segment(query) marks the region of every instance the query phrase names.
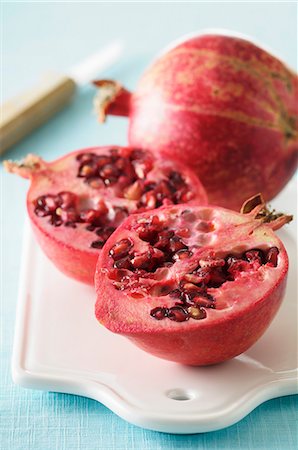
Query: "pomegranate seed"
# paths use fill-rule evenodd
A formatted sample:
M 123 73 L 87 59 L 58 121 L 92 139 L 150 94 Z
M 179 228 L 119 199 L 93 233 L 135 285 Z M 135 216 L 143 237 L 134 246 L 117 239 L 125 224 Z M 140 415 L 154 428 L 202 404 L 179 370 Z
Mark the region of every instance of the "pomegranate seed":
M 45 210 L 43 207 L 39 207 L 37 206 L 34 210 L 35 214 L 39 217 L 43 217 L 47 216 L 51 214 L 50 212 Z
M 160 232 L 158 235 L 158 240 L 154 247 L 156 247 L 160 249 L 164 249 L 168 246 L 170 242 L 170 237 L 171 239 L 174 235 L 174 231 L 172 230 L 167 230 Z
M 86 180 L 89 186 L 94 189 L 99 189 L 104 187 L 104 183 L 103 182 L 100 178 L 96 177 L 90 177 Z
M 180 173 L 176 171 L 172 171 L 169 175 L 169 180 L 172 185 L 177 189 L 177 188 L 182 186 L 185 185 L 185 182 Z
M 58 193 L 59 201 L 59 206 L 63 209 L 67 209 L 75 206 L 77 197 L 74 193 L 65 191 Z
M 58 206 L 59 200 L 57 196 L 52 195 L 48 195 L 44 197 L 44 206 L 46 210 L 50 212 L 54 212 Z
M 93 224 L 100 224 L 100 220 L 102 217 L 102 212 L 97 210 L 92 209 L 89 209 L 81 211 L 80 216 L 80 218 L 83 222 Z
M 258 261 L 261 265 L 264 260 L 264 253 L 259 249 L 251 249 L 253 250 L 246 251 L 244 255 L 244 257 L 247 261 L 251 262 L 254 261 Z
M 110 156 L 102 155 L 101 155 L 97 157 L 96 162 L 98 168 L 101 168 L 106 165 L 111 164 L 112 160 Z
M 212 287 L 216 288 L 221 286 L 221 285 L 227 281 L 227 279 L 226 275 L 222 272 L 221 268 L 213 268 L 210 272 L 210 278 L 208 282 L 208 287 Z
M 52 215 L 49 221 L 52 225 L 56 227 L 61 226 L 63 222 L 62 221 L 60 217 L 54 214 L 55 215 Z
M 128 256 L 126 257 L 121 259 L 114 262 L 114 267 L 118 268 L 119 269 L 131 269 L 132 267 L 131 261 L 130 260 Z
M 186 321 L 189 319 L 189 315 L 187 311 L 183 308 L 179 306 L 175 306 L 168 309 L 168 318 L 173 321 L 180 322 Z
M 195 196 L 193 192 L 188 190 L 184 190 L 186 191 L 182 191 L 178 199 L 177 197 L 178 202 L 186 203 L 192 200 L 194 197 Z
M 59 216 L 63 223 L 72 223 L 77 222 L 79 218 L 77 212 L 73 209 L 64 210 L 59 207 L 59 208 L 56 209 L 56 213 L 58 217 Z
M 189 228 L 180 228 L 182 229 L 178 229 L 178 231 L 176 233 L 177 236 L 183 238 L 189 238 L 191 236 L 191 232 Z
M 133 247 L 133 243 L 130 239 L 126 238 L 121 240 L 114 245 L 110 250 L 109 255 L 116 261 L 128 255 L 129 250 Z
M 142 186 L 140 182 L 141 181 L 136 181 L 136 182 L 127 188 L 124 194 L 124 197 L 130 200 L 138 200 L 141 198 L 142 194 Z
M 150 315 L 157 320 L 161 320 L 168 316 L 168 309 L 163 307 L 156 307 L 150 311 Z
M 211 300 L 204 296 L 198 296 L 200 297 L 195 297 L 192 299 L 195 304 L 199 306 L 201 306 L 209 308 L 215 308 L 215 306 L 214 299 Z
M 137 254 L 136 253 L 131 261 L 132 265 L 135 269 L 141 269 L 148 270 L 152 265 L 152 258 L 150 252 L 144 252 L 146 253 Z
M 278 261 L 278 257 L 279 251 L 277 247 L 271 247 L 268 251 L 266 256 L 266 260 L 267 264 L 271 267 L 277 267 Z
M 150 251 L 153 258 L 159 259 L 163 259 L 165 255 L 163 254 L 165 253 L 160 250 L 156 248 L 151 248 Z
M 203 309 L 205 308 L 190 306 L 187 311 L 190 317 L 196 320 L 200 320 L 206 318 L 207 315 L 205 310 Z
M 155 204 L 157 203 L 156 194 L 155 195 L 154 191 L 148 191 L 143 197 L 143 203 L 146 207 L 150 209 L 154 209 L 157 205 Z
M 105 241 L 108 239 L 115 230 L 115 228 L 113 227 L 101 227 L 96 230 L 96 234 L 100 237 Z
M 102 240 L 95 240 L 97 241 L 93 241 L 90 245 L 91 248 L 101 249 L 103 247 L 104 243 Z
M 83 163 L 79 168 L 78 175 L 76 176 L 80 177 L 87 178 L 94 176 L 98 173 L 98 168 L 96 163 L 94 162 L 90 162 L 86 163 Z
M 204 259 L 201 259 L 199 262 L 201 267 L 204 268 L 222 267 L 225 266 L 226 263 L 224 259 L 218 258 L 208 258 Z
M 125 207 L 120 207 L 116 206 L 115 208 L 114 206 L 114 215 L 115 213 L 114 221 L 116 225 L 120 224 L 129 214 L 128 209 Z
M 185 274 L 183 278 L 188 282 L 194 284 L 199 284 L 206 278 L 204 278 L 201 276 L 194 273 L 190 273 L 192 274 Z
M 183 250 L 180 250 L 176 253 L 174 254 L 173 259 L 176 261 L 180 260 L 184 260 L 192 256 L 193 253 L 190 251 L 185 249 L 181 249 Z
M 175 236 L 174 236 L 170 239 L 169 244 L 169 248 L 173 253 L 178 251 L 182 249 L 188 249 L 188 248 L 182 241 L 179 237 Z
M 105 179 L 117 179 L 119 175 L 119 172 L 115 165 L 110 164 L 106 164 L 108 165 L 103 166 L 99 173 L 102 178 Z

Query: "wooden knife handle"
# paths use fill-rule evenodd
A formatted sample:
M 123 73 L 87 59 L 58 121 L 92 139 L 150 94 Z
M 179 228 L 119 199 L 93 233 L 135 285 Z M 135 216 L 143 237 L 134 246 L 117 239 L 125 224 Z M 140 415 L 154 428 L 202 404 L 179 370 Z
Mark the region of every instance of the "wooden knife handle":
M 76 90 L 76 85 L 73 80 L 63 75 L 51 74 L 45 76 L 35 87 L 12 99 L 3 104 L 1 108 L 0 127 L 0 154 L 15 144 L 32 131 L 45 122 L 68 103 Z

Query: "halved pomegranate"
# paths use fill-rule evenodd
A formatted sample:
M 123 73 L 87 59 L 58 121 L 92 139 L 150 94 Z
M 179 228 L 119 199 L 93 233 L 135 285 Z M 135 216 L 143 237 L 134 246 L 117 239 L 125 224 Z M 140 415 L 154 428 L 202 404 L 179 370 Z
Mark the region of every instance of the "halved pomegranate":
M 114 147 L 94 147 L 73 152 L 51 163 L 47 163 L 37 156 L 28 155 L 22 163 L 4 162 L 7 171 L 32 179 L 27 198 L 27 209 L 37 238 L 43 250 L 59 269 L 67 275 L 85 283 L 93 284 L 96 264 L 99 252 L 108 238 L 125 218 L 132 213 L 154 209 L 160 206 L 194 201 L 205 205 L 207 201 L 204 189 L 194 174 L 182 165 L 159 159 L 146 152 L 137 149 Z
M 285 290 L 288 267 L 288 258 L 285 248 L 273 231 L 289 221 L 291 217 L 270 213 L 263 203 L 262 197 L 258 195 L 247 202 L 240 213 L 213 206 L 194 206 L 188 205 L 168 206 L 153 212 L 146 212 L 127 218 L 105 244 L 98 261 L 95 280 L 97 294 L 96 315 L 99 322 L 112 331 L 126 336 L 144 350 L 161 358 L 189 365 L 205 365 L 217 363 L 232 358 L 248 349 L 266 330 L 280 306 Z

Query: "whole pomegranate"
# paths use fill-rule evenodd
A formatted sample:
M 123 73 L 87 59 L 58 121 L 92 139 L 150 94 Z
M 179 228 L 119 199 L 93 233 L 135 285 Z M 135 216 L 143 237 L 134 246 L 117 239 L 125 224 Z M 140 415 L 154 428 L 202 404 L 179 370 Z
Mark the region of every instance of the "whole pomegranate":
M 120 226 L 107 241 L 99 257 L 95 278 L 97 294 L 96 315 L 99 322 L 112 331 L 126 336 L 144 350 L 161 358 L 189 365 L 209 365 L 229 359 L 247 350 L 266 330 L 280 306 L 285 290 L 288 267 L 288 258 L 284 246 L 273 231 L 292 219 L 288 216 L 274 215 L 267 210 L 260 195 L 248 200 L 241 213 L 213 206 L 182 205 L 162 207 L 158 210 L 130 216 Z
M 96 103 L 100 121 L 104 120 L 106 114 L 129 115 L 129 144 L 148 149 L 165 157 L 178 160 L 193 168 L 206 188 L 210 203 L 238 210 L 245 199 L 261 191 L 266 201 L 274 197 L 285 185 L 293 174 L 297 166 L 298 142 L 298 89 L 297 76 L 280 61 L 270 54 L 247 40 L 235 37 L 215 34 L 206 34 L 189 38 L 165 52 L 153 63 L 141 78 L 135 92 L 131 94 L 118 83 L 110 80 L 102 80 L 94 83 L 100 88 Z
M 67 275 L 83 282 L 93 285 L 95 269 L 98 255 L 105 242 L 118 226 L 129 214 L 153 209 L 160 206 L 194 201 L 205 205 L 207 201 L 204 189 L 195 175 L 180 163 L 165 162 L 149 153 L 138 149 L 114 147 L 94 147 L 73 152 L 51 163 L 47 163 L 37 156 L 29 155 L 20 163 L 4 162 L 6 169 L 31 180 L 31 184 L 27 198 L 27 209 L 36 236 L 43 250 L 59 269 Z

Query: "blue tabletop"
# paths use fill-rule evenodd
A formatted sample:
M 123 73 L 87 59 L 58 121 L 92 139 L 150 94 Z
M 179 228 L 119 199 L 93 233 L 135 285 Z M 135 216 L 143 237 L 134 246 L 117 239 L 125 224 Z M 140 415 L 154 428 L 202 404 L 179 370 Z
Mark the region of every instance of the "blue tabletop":
M 49 70 L 66 71 L 70 66 L 114 39 L 122 38 L 125 46 L 121 60 L 101 76 L 120 79 L 128 88 L 133 89 L 138 78 L 155 53 L 172 40 L 186 33 L 208 27 L 226 28 L 249 34 L 272 48 L 293 67 L 297 67 L 297 4 L 288 2 L 248 3 L 129 3 L 3 2 L 3 74 L 2 97 L 7 98 L 34 84 L 42 73 Z M 2 198 L 2 304 L 1 313 L 3 342 L 1 356 L 1 448 L 8 450 L 62 450 L 125 449 L 129 450 L 178 449 L 293 449 L 297 449 L 297 396 L 283 397 L 266 402 L 237 424 L 221 431 L 187 436 L 165 434 L 141 429 L 125 422 L 96 401 L 76 396 L 27 390 L 14 385 L 11 378 L 10 365 L 18 285 L 27 182 L 1 172 L 3 193 Z M 127 123 L 125 119 L 110 118 L 105 125 L 99 126 L 92 112 L 93 89 L 88 86 L 80 89 L 74 101 L 53 119 L 8 152 L 5 156 L 14 159 L 21 158 L 29 152 L 40 154 L 44 158 L 50 160 L 69 151 L 83 147 L 101 144 L 122 144 L 126 142 Z

